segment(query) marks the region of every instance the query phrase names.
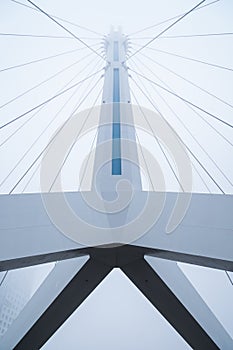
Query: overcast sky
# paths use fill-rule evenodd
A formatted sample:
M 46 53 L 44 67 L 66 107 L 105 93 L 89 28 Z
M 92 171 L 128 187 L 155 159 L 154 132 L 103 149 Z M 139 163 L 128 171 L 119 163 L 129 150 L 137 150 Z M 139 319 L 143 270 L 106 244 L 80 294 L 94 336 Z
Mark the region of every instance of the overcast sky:
M 76 76 L 72 84 L 103 67 L 103 62 L 80 43 L 42 14 L 8 0 L 2 0 L 0 6 L 0 34 L 1 50 L 0 63 L 1 85 L 0 103 L 1 125 L 23 113 L 58 92 Z M 78 349 L 140 349 L 153 350 L 156 343 L 157 349 L 188 349 L 187 345 L 120 271 L 116 268 L 61 328 L 43 348 L 47 350 Z M 152 79 L 156 79 L 151 70 L 161 79 L 156 81 L 167 86 L 194 103 L 232 124 L 232 99 L 233 83 L 232 76 L 233 48 L 231 35 L 220 36 L 171 38 L 157 39 L 150 47 L 222 66 L 223 68 L 202 64 L 148 49 L 142 51 L 148 58 L 139 53 L 128 63 L 129 67 L 138 71 Z M 171 22 L 137 33 L 133 33 L 171 17 L 181 14 L 194 6 L 198 1 L 145 0 L 141 2 L 120 0 L 115 2 L 87 0 L 83 2 L 72 0 L 61 1 L 53 0 L 46 1 L 40 0 L 35 3 L 50 13 L 96 31 L 99 35 L 63 22 L 63 24 L 95 49 L 100 51 L 102 36 L 108 34 L 111 26 L 121 26 L 124 33 L 130 37 L 132 52 L 155 36 Z M 217 164 L 219 169 L 202 150 L 148 82 L 144 82 L 144 89 L 148 89 L 159 109 L 175 129 L 205 165 L 227 194 L 232 192 L 233 171 L 232 162 L 232 146 L 227 140 L 233 143 L 232 129 L 200 111 L 201 118 L 182 102 L 158 89 L 158 93 L 168 102 L 198 141 Z M 71 95 L 73 91 L 47 105 L 11 138 L 7 140 L 25 121 L 32 117 L 32 113 L 1 130 L 1 139 L 0 160 L 2 167 L 0 177 L 1 193 L 8 193 L 50 138 L 56 129 L 70 114 L 89 87 L 87 82 L 80 87 L 48 129 L 33 146 L 34 141 Z M 232 294 L 233 288 L 224 273 L 191 266 L 183 266 L 184 271 L 209 305 L 233 336 L 233 329 L 231 322 L 233 311 Z M 220 0 L 214 4 L 194 12 L 166 33 L 166 36 L 232 32 L 232 22 L 233 4 L 231 0 Z M 21 193 L 26 186 L 26 192 L 40 192 L 39 171 L 31 178 L 36 165 L 15 189 L 14 193 Z M 201 177 L 194 171 L 194 192 L 209 192 L 200 177 L 204 178 L 211 192 L 221 192 L 202 169 L 194 162 L 200 172 Z M 188 79 L 224 101 L 224 103 L 191 85 L 155 63 L 150 58 Z M 4 69 L 31 61 L 76 49 L 81 49 L 62 56 L 12 69 Z M 60 74 L 56 77 L 9 103 L 9 101 L 77 61 L 80 61 Z M 5 33 L 62 36 L 67 38 L 36 38 L 1 35 Z M 150 104 L 131 81 L 131 88 L 143 106 L 152 109 Z M 81 110 L 91 106 L 101 86 L 101 82 L 83 104 Z M 142 141 L 151 151 L 155 145 L 146 137 Z M 174 190 L 174 184 L 168 175 L 167 190 Z M 216 133 L 201 117 L 208 122 L 222 134 Z M 90 134 L 85 144 L 79 143 L 84 147 L 94 135 Z M 22 156 L 29 148 L 30 150 L 23 160 L 19 162 Z M 99 79 L 97 77 L 92 80 L 92 85 Z M 21 2 L 31 6 L 26 0 Z M 19 165 L 13 170 L 18 161 Z

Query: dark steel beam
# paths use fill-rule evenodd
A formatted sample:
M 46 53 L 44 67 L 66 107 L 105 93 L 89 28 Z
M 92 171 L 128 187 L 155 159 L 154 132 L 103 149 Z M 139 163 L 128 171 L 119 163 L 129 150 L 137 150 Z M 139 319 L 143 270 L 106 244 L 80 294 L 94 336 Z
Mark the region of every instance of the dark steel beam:
M 114 267 L 119 267 L 166 319 L 193 349 L 198 350 L 215 350 L 219 348 L 205 331 L 158 275 L 144 259 L 145 253 L 151 253 L 151 250 L 140 247 L 130 246 L 126 246 L 113 247 L 105 246 L 105 248 L 85 248 L 77 251 L 90 255 L 90 259 L 82 268 L 26 334 L 16 346 L 14 350 L 36 350 L 42 347 L 43 345 L 57 330 L 79 306 Z
M 139 259 L 120 268 L 126 275 L 138 288 L 152 304 L 155 307 L 193 349 L 198 350 L 215 350 L 219 348 L 213 341 L 178 299 L 172 292 L 158 275 L 144 259 Z
M 225 260 L 214 258 L 209 257 L 207 256 L 195 255 L 180 253 L 180 252 L 156 249 L 155 251 L 155 249 L 148 254 L 146 253 L 144 254 L 149 255 L 159 258 L 173 261 L 180 262 L 202 266 L 221 270 L 233 271 L 233 260 Z
M 26 334 L 16 346 L 15 350 L 39 350 L 43 345 L 57 330 L 90 294 L 101 282 L 109 273 L 113 268 L 101 262 L 90 258 L 87 262 L 69 283 L 60 294 L 42 315 Z
M 86 255 L 88 254 L 84 253 L 82 249 L 72 249 L 74 250 L 69 250 L 61 251 L 50 253 L 38 255 L 27 256 L 14 259 L 0 261 L 0 272 L 5 271 L 28 267 L 31 266 L 43 264 L 53 262 L 59 261 L 76 258 L 80 256 Z
M 58 261 L 75 258 L 81 256 L 89 254 L 92 255 L 96 251 L 100 250 L 104 251 L 101 246 L 98 248 L 92 248 L 94 247 L 87 248 L 68 250 L 51 253 L 43 254 L 39 255 L 27 256 L 14 259 L 0 261 L 0 271 L 4 271 L 27 267 L 51 262 Z M 143 247 L 139 247 L 131 245 L 126 245 L 123 247 L 131 247 L 132 249 L 139 250 L 144 255 L 149 255 L 160 258 L 174 261 L 178 262 L 182 262 L 207 267 L 218 269 L 222 270 L 233 271 L 233 261 L 217 259 L 218 258 L 212 258 L 205 256 L 201 256 L 186 254 L 174 251 L 170 251 L 158 249 Z

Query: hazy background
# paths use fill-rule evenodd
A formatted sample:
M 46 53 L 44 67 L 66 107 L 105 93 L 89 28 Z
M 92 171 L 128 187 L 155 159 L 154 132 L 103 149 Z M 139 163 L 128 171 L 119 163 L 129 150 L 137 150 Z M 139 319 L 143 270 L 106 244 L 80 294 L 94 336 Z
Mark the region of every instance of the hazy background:
M 2 0 L 0 6 L 0 38 L 1 46 L 0 65 L 1 86 L 0 103 L 1 125 L 23 113 L 56 93 L 76 75 L 71 85 L 104 66 L 103 62 L 77 41 L 42 14 L 8 0 Z M 147 349 L 183 349 L 190 348 L 118 269 L 115 269 L 59 330 L 43 348 L 47 350 L 68 349 Z M 101 49 L 101 40 L 109 31 L 111 26 L 121 26 L 123 31 L 131 40 L 132 52 L 145 43 L 172 22 L 132 35 L 137 31 L 193 8 L 197 1 L 124 1 L 87 1 L 81 2 L 73 0 L 61 1 L 53 0 L 35 2 L 50 13 L 91 29 L 100 34 L 95 34 L 63 22 L 63 24 L 95 49 Z M 6 142 L 0 147 L 1 177 L 1 193 L 8 193 L 50 138 L 56 129 L 70 114 L 78 102 L 98 79 L 99 74 L 93 80 L 82 85 L 76 92 L 55 120 L 34 146 L 34 141 L 71 95 L 73 90 L 48 104 L 11 138 L 5 142 L 25 121 L 32 117 L 31 113 L 1 130 L 1 143 Z M 232 70 L 224 69 L 192 62 L 176 57 L 145 49 L 143 53 L 214 94 L 228 103 L 232 105 Z M 159 38 L 150 47 L 232 68 L 233 56 L 232 35 L 186 38 Z M 184 271 L 233 337 L 232 319 L 233 309 L 232 297 L 233 287 L 224 272 L 194 266 L 182 265 Z M 216 162 L 228 179 L 233 180 L 232 153 L 232 146 L 228 143 L 183 103 L 163 92 L 158 90 L 185 123 L 187 127 Z M 143 56 L 139 54 L 133 59 L 128 61 L 129 67 L 139 71 L 155 81 L 159 81 L 142 63 L 146 64 L 160 79 L 181 95 L 232 124 L 232 108 L 185 82 Z M 214 4 L 194 12 L 166 33 L 166 36 L 213 33 L 233 32 L 232 23 L 233 4 L 231 0 L 220 0 Z M 143 89 L 148 89 L 159 109 L 220 184 L 226 193 L 232 193 L 232 185 L 200 148 L 157 94 L 150 84 L 145 81 Z M 39 180 L 39 169 L 35 166 L 16 188 L 15 193 L 40 191 Z M 232 129 L 202 113 L 201 116 L 224 135 L 227 139 L 233 142 Z M 79 60 L 79 62 L 51 80 L 3 107 L 7 102 Z M 1 70 L 77 48 L 81 50 L 55 58 L 13 69 Z M 209 192 L 198 174 L 194 170 L 194 192 Z M 131 87 L 143 107 L 153 108 L 148 101 L 131 81 Z M 208 185 L 210 192 L 220 193 L 218 189 L 196 162 L 193 161 Z M 37 38 L 2 35 L 7 33 L 60 36 L 67 38 Z M 83 109 L 91 106 L 101 87 L 101 82 L 80 108 Z M 85 141 L 80 142 L 78 155 L 85 154 L 93 134 L 90 134 Z M 167 175 L 167 190 L 173 190 L 177 187 L 171 176 Z M 143 137 L 141 142 L 156 153 L 155 144 Z M 163 162 L 165 174 L 170 171 Z M 134 75 L 135 80 L 141 85 L 141 81 Z M 21 156 L 30 149 L 22 161 Z M 73 168 L 70 163 L 67 173 Z M 26 1 L 20 1 L 24 4 L 31 5 Z M 74 182 L 71 189 L 78 185 Z M 34 170 L 36 174 L 30 179 Z M 13 170 L 18 161 L 19 165 Z M 158 159 L 162 159 L 158 152 Z

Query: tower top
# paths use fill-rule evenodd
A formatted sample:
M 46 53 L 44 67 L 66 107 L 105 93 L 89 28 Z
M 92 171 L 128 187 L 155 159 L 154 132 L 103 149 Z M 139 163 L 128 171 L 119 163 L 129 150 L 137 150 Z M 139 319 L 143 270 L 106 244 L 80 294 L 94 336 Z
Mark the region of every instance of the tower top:
M 120 26 L 116 31 L 112 26 L 110 32 L 110 33 L 104 37 L 104 48 L 107 62 L 109 63 L 113 61 L 115 62 L 119 61 L 120 63 L 124 62 L 127 57 L 128 53 L 129 46 L 128 41 L 129 41 L 127 36 L 126 35 L 122 33 L 122 30 Z M 117 44 L 118 46 L 118 56 L 115 54 L 114 56 L 114 51 L 116 54 L 117 48 Z

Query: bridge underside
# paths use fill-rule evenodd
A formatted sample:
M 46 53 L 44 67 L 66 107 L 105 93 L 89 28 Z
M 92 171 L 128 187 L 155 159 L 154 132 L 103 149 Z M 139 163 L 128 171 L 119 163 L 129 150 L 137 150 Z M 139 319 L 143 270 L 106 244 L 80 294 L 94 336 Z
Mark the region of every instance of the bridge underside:
M 233 196 L 193 194 L 188 212 L 172 234 L 166 234 L 166 228 L 167 222 L 178 194 L 174 193 L 167 193 L 164 210 L 157 222 L 143 236 L 128 244 L 118 244 L 114 241 L 104 246 L 95 247 L 91 246 L 87 247 L 73 241 L 61 233 L 51 221 L 44 208 L 41 194 L 29 194 L 6 196 L 0 196 L 0 204 L 3 209 L 1 213 L 1 228 L 0 243 L 1 247 L 0 270 L 5 271 L 54 261 L 58 262 L 52 272 L 35 295 L 21 313 L 3 339 L 3 344 L 10 344 L 11 348 L 20 349 L 39 349 L 66 320 L 109 273 L 114 267 L 119 267 L 193 349 L 233 349 L 233 341 L 212 312 L 201 298 L 177 264 L 178 261 L 225 270 L 233 271 L 233 254 L 232 250 L 233 242 L 231 209 L 233 202 Z M 75 202 L 78 208 L 81 201 L 79 192 L 66 194 Z M 48 290 L 51 295 L 48 302 L 44 300 Z M 47 196 L 56 197 L 56 193 L 48 193 Z M 60 279 L 59 288 L 53 286 Z M 34 315 L 30 319 L 32 310 Z
M 221 325 L 199 296 L 192 288 L 191 285 L 178 267 L 173 266 L 172 270 L 173 278 L 176 275 L 179 280 L 179 291 L 172 292 L 172 286 L 165 282 L 166 279 L 161 278 L 161 265 L 158 274 L 155 260 L 155 265 L 150 265 L 145 259 L 145 254 L 150 253 L 150 249 L 125 245 L 120 247 L 90 248 L 81 249 L 80 254 L 88 254 L 89 259 L 82 267 L 68 284 L 20 341 L 14 349 L 29 349 L 32 345 L 39 349 L 65 321 L 108 274 L 113 268 L 117 267 L 121 269 L 127 276 L 159 311 L 166 319 L 186 341 L 193 349 L 218 349 L 217 343 L 224 338 L 224 347 L 231 343 L 231 340 Z M 181 289 L 185 286 L 191 300 L 185 299 Z M 205 309 L 203 320 L 196 320 L 197 316 L 201 316 L 200 311 Z M 190 307 L 194 302 L 196 307 Z

